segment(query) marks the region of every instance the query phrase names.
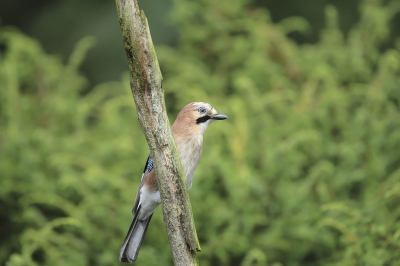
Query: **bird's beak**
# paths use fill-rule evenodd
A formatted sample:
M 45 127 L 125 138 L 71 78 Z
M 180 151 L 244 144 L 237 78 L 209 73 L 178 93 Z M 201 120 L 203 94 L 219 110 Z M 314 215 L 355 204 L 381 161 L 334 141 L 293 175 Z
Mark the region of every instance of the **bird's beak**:
M 219 113 L 219 114 L 214 115 L 210 115 L 211 119 L 216 120 L 224 120 L 228 118 L 228 116 Z

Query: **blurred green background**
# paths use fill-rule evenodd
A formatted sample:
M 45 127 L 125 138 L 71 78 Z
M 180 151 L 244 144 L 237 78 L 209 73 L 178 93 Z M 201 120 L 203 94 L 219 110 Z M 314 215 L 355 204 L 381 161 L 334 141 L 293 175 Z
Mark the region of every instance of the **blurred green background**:
M 203 153 L 190 195 L 202 251 L 198 254 L 201 265 L 276 266 L 318 265 L 339 266 L 400 265 L 400 0 L 325 1 L 197 0 L 139 1 L 147 16 L 164 78 L 166 102 L 171 122 L 182 107 L 191 101 L 206 101 L 229 116 L 229 120 L 212 124 L 205 135 Z M 148 147 L 138 122 L 129 84 L 128 69 L 122 44 L 114 1 L 38 1 L 16 0 L 0 2 L 0 264 L 10 266 L 37 265 L 118 265 L 119 249 L 131 221 L 131 209 L 148 152 Z M 136 265 L 173 265 L 172 256 L 159 208 L 152 220 Z

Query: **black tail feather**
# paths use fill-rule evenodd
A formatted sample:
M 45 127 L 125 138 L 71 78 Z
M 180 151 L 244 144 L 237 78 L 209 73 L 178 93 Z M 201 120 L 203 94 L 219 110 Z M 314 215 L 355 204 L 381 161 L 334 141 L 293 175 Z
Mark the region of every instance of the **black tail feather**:
M 137 258 L 140 248 L 142 242 L 148 226 L 152 217 L 152 215 L 147 218 L 148 219 L 142 220 L 138 220 L 138 215 L 141 209 L 138 209 L 134 217 L 126 237 L 124 242 L 121 248 L 119 258 L 120 262 L 133 263 Z

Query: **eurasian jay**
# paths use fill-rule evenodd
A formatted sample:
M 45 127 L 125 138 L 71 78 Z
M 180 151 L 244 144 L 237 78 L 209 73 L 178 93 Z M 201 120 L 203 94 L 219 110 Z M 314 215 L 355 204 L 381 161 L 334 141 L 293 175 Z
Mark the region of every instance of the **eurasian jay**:
M 226 115 L 218 113 L 210 104 L 202 102 L 194 102 L 187 105 L 181 110 L 172 126 L 172 130 L 180 157 L 186 179 L 187 190 L 191 188 L 194 174 L 202 152 L 203 136 L 204 133 L 212 121 L 217 120 L 223 120 L 228 118 Z M 154 169 L 153 168 L 153 159 L 149 156 L 146 163 L 132 212 L 134 216 L 132 223 L 120 251 L 119 260 L 123 262 L 133 263 L 137 258 L 141 244 L 154 211 L 161 201 Z

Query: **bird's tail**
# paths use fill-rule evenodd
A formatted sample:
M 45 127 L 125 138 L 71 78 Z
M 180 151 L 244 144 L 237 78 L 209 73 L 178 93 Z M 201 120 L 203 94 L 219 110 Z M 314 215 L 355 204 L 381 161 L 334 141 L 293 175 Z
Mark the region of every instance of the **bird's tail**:
M 142 220 L 138 220 L 139 213 L 139 209 L 135 215 L 126 237 L 124 242 L 120 250 L 119 258 L 120 262 L 124 262 L 133 263 L 137 258 L 140 248 L 143 239 L 147 229 L 149 223 L 152 217 L 152 215 L 147 218 L 148 219 Z

